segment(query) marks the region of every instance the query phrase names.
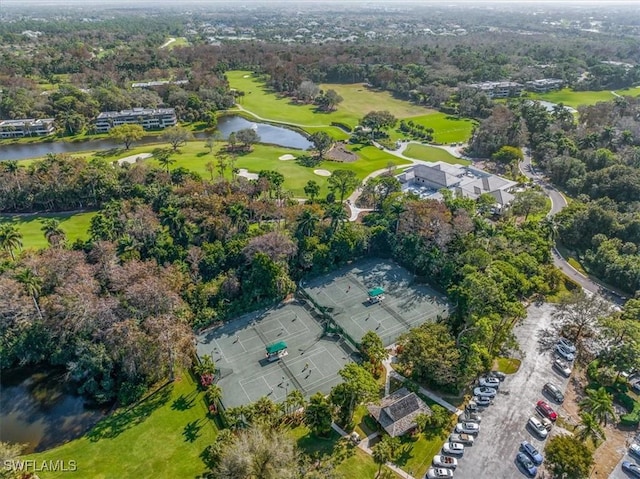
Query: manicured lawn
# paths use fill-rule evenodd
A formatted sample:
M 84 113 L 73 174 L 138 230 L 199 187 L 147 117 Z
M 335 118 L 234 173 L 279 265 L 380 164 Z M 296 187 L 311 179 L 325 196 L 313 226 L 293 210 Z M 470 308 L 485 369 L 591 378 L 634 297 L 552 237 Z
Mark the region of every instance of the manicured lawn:
M 556 103 L 562 102 L 564 105 L 576 108 L 581 105 L 592 105 L 598 102 L 615 100 L 615 96 L 609 91 L 574 91 L 568 88 L 563 89 L 542 94 L 529 93 L 529 97 L 533 99 L 539 99 Z M 640 96 L 640 88 L 630 88 L 632 89 L 618 90 L 615 92 L 623 96 Z
M 253 75 L 247 71 L 229 71 L 227 77 L 231 87 L 244 92 L 244 96 L 239 99 L 239 103 L 246 109 L 264 118 L 308 126 L 329 126 L 331 122 L 342 122 L 354 128 L 365 114 L 373 110 L 387 110 L 399 118 L 416 117 L 433 113 L 433 111 L 395 98 L 388 92 L 367 89 L 361 84 L 322 84 L 321 89 L 335 89 L 345 100 L 337 106 L 337 110 L 330 113 L 318 112 L 315 105 L 302 105 L 294 104 L 290 98 L 279 97 L 265 85 L 262 79 Z
M 496 359 L 494 364 L 497 366 L 497 370 L 502 372 L 506 374 L 512 374 L 516 373 L 519 369 L 521 363 L 520 359 L 500 357 Z
M 418 478 L 424 477 L 431 464 L 433 457 L 440 452 L 441 447 L 444 443 L 445 437 L 437 435 L 427 437 L 423 434 L 419 434 L 416 438 L 411 438 L 406 436 L 402 438 L 402 443 L 405 448 L 396 462 L 396 464 L 404 470 L 410 473 L 413 477 Z
M 405 121 L 412 121 L 425 127 L 434 129 L 434 141 L 441 144 L 447 144 L 461 142 L 466 142 L 471 137 L 472 129 L 478 123 L 471 119 L 459 118 L 440 112 L 435 112 L 428 114 L 415 117 L 406 118 Z M 390 132 L 391 139 L 394 140 L 406 137 L 403 133 L 397 130 Z
M 76 460 L 78 469 L 76 476 L 98 479 L 115 478 L 191 478 L 203 473 L 206 467 L 198 455 L 216 438 L 217 429 L 206 416 L 207 412 L 202 394 L 197 391 L 195 383 L 189 374 L 184 374 L 179 381 L 170 384 L 142 402 L 130 411 L 118 411 L 99 423 L 83 437 L 51 450 L 27 457 L 39 461 Z M 41 478 L 69 477 L 70 472 L 46 473 L 39 473 Z
M 453 164 L 468 165 L 472 163 L 470 161 L 458 158 L 455 157 L 445 150 L 438 148 L 420 144 L 412 144 L 414 143 L 408 145 L 404 153 L 405 156 L 420 160 L 434 162 L 441 161 Z
M 77 239 L 85 240 L 88 239 L 88 231 L 91 219 L 97 212 L 82 212 L 84 213 L 66 214 L 51 214 L 45 213 L 41 214 L 17 216 L 0 216 L 0 223 L 6 222 L 10 222 L 16 225 L 22 236 L 23 248 L 46 248 L 48 244 L 41 229 L 42 225 L 42 220 L 46 218 L 55 218 L 60 221 L 60 225 L 67 237 L 67 242 L 72 243 Z

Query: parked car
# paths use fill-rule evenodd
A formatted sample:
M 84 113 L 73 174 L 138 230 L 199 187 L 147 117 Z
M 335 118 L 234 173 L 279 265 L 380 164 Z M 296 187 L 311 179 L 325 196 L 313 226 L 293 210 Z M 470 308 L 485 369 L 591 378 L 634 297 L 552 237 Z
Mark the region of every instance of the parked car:
M 451 442 L 447 442 L 443 445 L 442 450 L 445 454 L 454 455 L 462 455 L 464 452 L 464 445 L 459 443 Z
M 492 398 L 485 396 L 474 396 L 473 401 L 474 404 L 478 407 L 485 407 L 489 406 L 492 402 Z
M 556 347 L 556 353 L 566 360 L 569 361 L 573 361 L 575 358 L 575 354 L 567 349 L 563 346 L 561 344 L 557 344 Z
M 543 387 L 543 391 L 549 395 L 552 399 L 558 403 L 562 403 L 564 400 L 564 395 L 558 386 L 554 385 L 555 384 L 548 382 Z
M 529 457 L 523 452 L 519 452 L 516 458 L 517 462 L 526 472 L 530 477 L 534 477 L 537 473 L 537 468 Z
M 482 387 L 488 387 L 496 389 L 499 388 L 500 384 L 500 380 L 498 378 L 489 376 L 483 376 L 479 378 L 479 385 Z
M 489 387 L 477 387 L 475 388 L 474 388 L 473 392 L 475 396 L 483 397 L 487 397 L 491 398 L 495 397 L 497 393 L 496 389 Z
M 433 466 L 437 468 L 447 468 L 455 470 L 458 464 L 457 459 L 452 457 L 440 455 L 436 455 L 433 459 Z
M 629 453 L 636 456 L 640 458 L 640 444 L 634 443 L 632 443 L 629 448 Z
M 535 465 L 540 465 L 543 461 L 543 457 L 536 448 L 532 444 L 527 441 L 523 441 L 520 446 L 520 450 L 528 455 Z
M 465 413 L 460 415 L 459 418 L 459 422 L 467 421 L 472 422 L 480 423 L 482 419 L 481 415 L 477 412 L 469 411 L 465 411 Z
M 441 468 L 436 468 L 432 467 L 428 470 L 426 478 L 432 479 L 453 478 L 453 472 L 451 469 Z
M 460 443 L 466 446 L 468 446 L 473 445 L 474 441 L 474 437 L 468 434 L 463 433 L 459 434 L 455 433 L 450 435 L 449 440 L 451 442 L 455 442 Z
M 575 354 L 576 350 L 576 348 L 574 344 L 569 340 L 565 338 L 561 338 L 557 341 L 559 342 L 556 344 L 561 346 L 567 351 Z
M 467 422 L 463 422 L 457 424 L 455 428 L 455 433 L 463 433 L 472 435 L 476 436 L 479 432 L 479 426 L 477 423 Z
M 632 380 L 631 383 L 631 387 L 636 393 L 640 394 L 640 379 L 636 379 L 638 380 Z
M 536 435 L 541 439 L 547 439 L 548 432 L 546 428 L 538 418 L 534 417 L 530 417 L 527 424 L 534 433 Z
M 550 419 L 546 418 L 541 418 L 541 420 L 540 421 L 547 431 L 550 431 L 553 427 L 553 423 Z
M 628 461 L 624 461 L 622 464 L 622 470 L 628 473 L 633 477 L 635 477 L 640 478 L 640 466 L 637 465 Z
M 488 373 L 488 376 L 494 377 L 501 381 L 501 382 L 505 380 L 506 376 L 506 374 L 500 371 L 492 371 Z
M 570 377 L 572 370 L 569 364 L 564 361 L 563 360 L 559 358 L 555 360 L 553 364 L 553 368 L 555 369 L 561 374 L 566 377 Z
M 538 413 L 552 421 L 556 421 L 558 417 L 557 413 L 553 409 L 549 404 L 542 400 L 539 400 L 536 405 L 536 409 Z

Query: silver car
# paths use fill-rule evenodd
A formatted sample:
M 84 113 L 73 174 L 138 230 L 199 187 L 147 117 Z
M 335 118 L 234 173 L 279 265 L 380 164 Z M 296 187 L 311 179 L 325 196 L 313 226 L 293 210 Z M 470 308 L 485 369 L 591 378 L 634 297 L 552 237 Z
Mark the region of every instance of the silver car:
M 494 398 L 495 397 L 497 393 L 496 389 L 489 387 L 478 387 L 474 388 L 473 393 L 475 396 L 484 397 Z

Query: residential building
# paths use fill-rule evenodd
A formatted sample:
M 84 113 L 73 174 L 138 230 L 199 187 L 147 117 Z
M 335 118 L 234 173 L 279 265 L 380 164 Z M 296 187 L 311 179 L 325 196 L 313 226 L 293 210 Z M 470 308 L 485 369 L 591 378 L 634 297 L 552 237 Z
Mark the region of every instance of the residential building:
M 0 138 L 16 138 L 28 136 L 46 136 L 55 133 L 54 118 L 48 118 L 46 119 L 26 119 L 0 120 Z
M 369 412 L 391 437 L 395 437 L 400 436 L 412 431 L 417 426 L 416 417 L 421 414 L 432 414 L 431 410 L 415 393 L 409 392 L 406 388 L 402 388 L 397 391 L 385 397 L 381 400 L 380 405 L 372 404 L 366 406 Z
M 524 86 L 520 83 L 508 81 L 499 81 L 497 82 L 484 82 L 465 85 L 463 88 L 471 89 L 485 93 L 490 98 L 504 98 L 520 96 L 523 90 Z
M 126 124 L 139 124 L 146 130 L 162 129 L 173 126 L 177 124 L 177 117 L 173 108 L 154 109 L 135 108 L 131 110 L 123 110 L 119 112 L 103 112 L 98 115 L 95 121 L 95 129 L 97 133 L 107 133 L 112 127 Z
M 179 85 L 189 84 L 189 80 L 178 80 L 174 81 L 166 80 L 158 80 L 160 81 L 138 82 L 132 83 L 131 88 L 149 88 L 168 85 L 170 84 Z
M 564 84 L 564 81 L 560 79 L 547 78 L 531 81 L 526 82 L 526 89 L 533 92 L 542 93 L 548 92 L 554 90 L 561 89 Z
M 495 206 L 496 211 L 500 212 L 513 201 L 514 196 L 511 192 L 517 184 L 516 182 L 484 171 L 470 166 L 454 165 L 442 162 L 415 165 L 397 176 L 402 185 L 403 190 L 417 195 L 422 198 L 442 199 L 441 190 L 447 189 L 460 196 L 475 199 L 485 193 L 494 197 L 496 201 Z

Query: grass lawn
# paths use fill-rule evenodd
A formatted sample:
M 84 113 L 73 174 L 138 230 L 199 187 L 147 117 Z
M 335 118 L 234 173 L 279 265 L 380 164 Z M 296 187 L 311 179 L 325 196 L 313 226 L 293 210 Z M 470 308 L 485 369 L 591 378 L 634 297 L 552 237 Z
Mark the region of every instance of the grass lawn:
M 408 145 L 403 154 L 408 157 L 420 160 L 434 162 L 441 161 L 452 164 L 469 165 L 470 161 L 455 157 L 445 150 L 427 145 L 417 144 L 412 144 Z
M 614 100 L 615 96 L 609 91 L 574 91 L 568 88 L 541 94 L 529 93 L 529 98 L 534 99 L 538 99 L 548 101 L 555 103 L 563 103 L 564 105 L 576 108 L 581 105 L 592 105 L 598 102 L 609 101 Z M 632 89 L 617 90 L 616 93 L 623 96 L 640 96 L 640 88 L 630 88 Z
M 416 478 L 424 477 L 432 462 L 433 457 L 439 453 L 446 437 L 437 435 L 427 437 L 423 434 L 419 434 L 414 439 L 406 436 L 402 437 L 402 443 L 405 448 L 398 459 L 395 462 L 398 466 Z
M 84 212 L 82 213 L 61 214 L 47 213 L 30 215 L 10 216 L 0 216 L 0 223 L 10 222 L 16 225 L 23 237 L 22 240 L 24 248 L 46 248 L 48 244 L 41 229 L 42 225 L 42 220 L 46 218 L 55 218 L 60 221 L 60 225 L 67 237 L 67 242 L 72 243 L 77 239 L 85 240 L 88 239 L 88 231 L 91 219 L 97 212 Z
M 331 122 L 342 122 L 354 128 L 365 114 L 373 110 L 387 110 L 398 118 L 417 117 L 430 114 L 433 110 L 414 105 L 408 102 L 394 98 L 389 92 L 368 89 L 361 84 L 324 84 L 319 87 L 323 89 L 334 89 L 343 97 L 344 101 L 338 105 L 336 111 L 330 113 L 318 112 L 315 105 L 296 105 L 287 97 L 280 97 L 266 86 L 261 78 L 256 77 L 247 71 L 229 71 L 227 75 L 230 86 L 246 94 L 238 100 L 242 107 L 266 119 L 288 122 L 305 126 L 329 126 Z
M 187 373 L 178 381 L 165 387 L 129 411 L 119 411 L 101 421 L 83 437 L 51 450 L 27 456 L 38 461 L 75 460 L 78 467 L 77 476 L 97 479 L 144 478 L 192 478 L 204 472 L 206 467 L 198 455 L 216 438 L 217 431 L 212 422 L 205 417 L 207 413 L 202 393 L 198 392 L 193 378 Z M 69 476 L 69 472 L 41 472 L 40 477 L 44 479 Z
M 189 46 L 189 41 L 184 37 L 176 37 L 175 41 L 166 46 L 167 50 L 171 50 L 174 49 L 172 48 Z
M 448 144 L 456 142 L 466 142 L 471 137 L 472 131 L 477 122 L 471 119 L 459 118 L 440 112 L 435 112 L 428 114 L 415 117 L 406 118 L 407 121 L 410 120 L 417 124 L 434 129 L 434 141 L 441 144 Z M 391 138 L 393 140 L 405 138 L 404 134 L 397 129 L 389 133 Z
M 495 359 L 494 364 L 497 370 L 502 372 L 506 374 L 512 374 L 516 373 L 519 369 L 521 363 L 520 359 L 500 357 Z

